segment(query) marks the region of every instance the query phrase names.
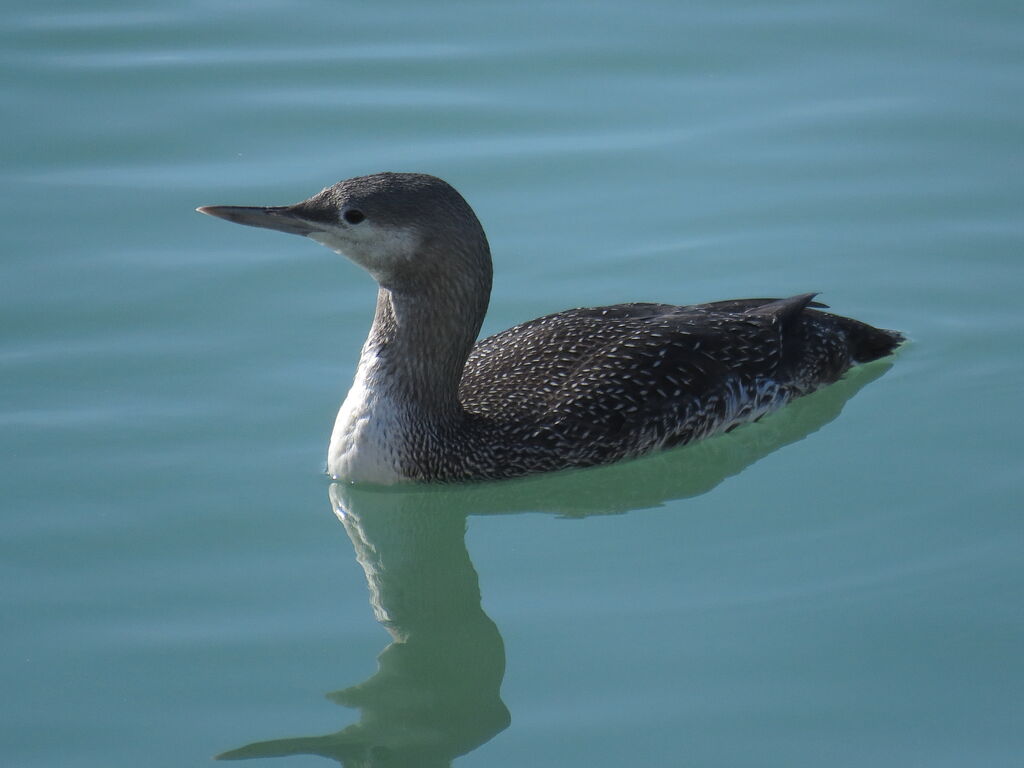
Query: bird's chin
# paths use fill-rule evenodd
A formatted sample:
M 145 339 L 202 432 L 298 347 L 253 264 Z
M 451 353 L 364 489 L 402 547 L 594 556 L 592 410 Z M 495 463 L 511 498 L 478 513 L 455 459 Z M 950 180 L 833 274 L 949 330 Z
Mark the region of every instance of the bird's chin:
M 327 231 L 311 231 L 306 235 L 312 240 L 347 258 L 357 261 L 352 254 L 351 244 L 346 241 L 333 232 Z

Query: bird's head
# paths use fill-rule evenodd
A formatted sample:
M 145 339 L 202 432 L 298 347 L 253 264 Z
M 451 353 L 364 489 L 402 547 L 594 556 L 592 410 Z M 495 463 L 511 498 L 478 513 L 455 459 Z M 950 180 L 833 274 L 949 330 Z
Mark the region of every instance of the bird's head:
M 301 202 L 286 206 L 204 206 L 196 209 L 202 213 L 242 224 L 306 236 L 345 256 L 366 270 L 384 287 L 413 288 L 435 273 L 484 266 L 473 262 L 485 262 L 489 286 L 490 258 L 485 235 L 472 209 L 455 189 L 441 179 L 429 175 L 409 173 L 381 173 L 342 181 Z

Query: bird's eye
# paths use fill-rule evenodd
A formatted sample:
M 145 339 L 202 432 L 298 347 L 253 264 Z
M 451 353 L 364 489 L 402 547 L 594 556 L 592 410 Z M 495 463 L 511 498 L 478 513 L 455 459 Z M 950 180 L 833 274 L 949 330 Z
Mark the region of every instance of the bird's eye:
M 354 225 L 363 221 L 366 217 L 360 210 L 350 209 L 343 214 L 344 221 Z

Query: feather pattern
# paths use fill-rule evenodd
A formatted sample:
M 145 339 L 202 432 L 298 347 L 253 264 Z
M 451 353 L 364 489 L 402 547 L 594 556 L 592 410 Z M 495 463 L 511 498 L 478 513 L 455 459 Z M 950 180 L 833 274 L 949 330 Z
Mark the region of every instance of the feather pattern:
M 688 306 L 636 303 L 564 311 L 521 324 L 480 341 L 469 354 L 458 393 L 467 416 L 458 450 L 422 469 L 437 477 L 508 477 L 571 466 L 578 467 L 607 463 L 700 439 L 755 420 L 795 398 L 836 380 L 855 362 L 864 362 L 887 353 L 902 339 L 898 334 L 810 308 L 813 293 L 785 299 L 746 299 Z

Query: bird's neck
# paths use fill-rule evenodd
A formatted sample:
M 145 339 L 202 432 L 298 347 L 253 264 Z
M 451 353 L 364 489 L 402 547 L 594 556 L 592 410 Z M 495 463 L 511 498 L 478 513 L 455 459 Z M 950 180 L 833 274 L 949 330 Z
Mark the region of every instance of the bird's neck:
M 383 287 L 379 289 L 374 320 L 361 356 L 359 377 L 395 403 L 415 421 L 435 424 L 458 420 L 462 414 L 458 390 L 466 360 L 475 342 L 486 311 L 488 290 L 458 290 L 458 286 L 439 285 L 433 290 L 420 288 L 413 294 Z
M 331 475 L 357 482 L 391 483 L 417 476 L 417 467 L 457 436 L 466 416 L 458 396 L 463 370 L 486 313 L 491 284 L 491 263 L 486 249 L 448 275 L 422 273 L 379 288 L 374 320 L 362 351 L 354 382 L 339 412 L 329 448 L 328 469 Z

